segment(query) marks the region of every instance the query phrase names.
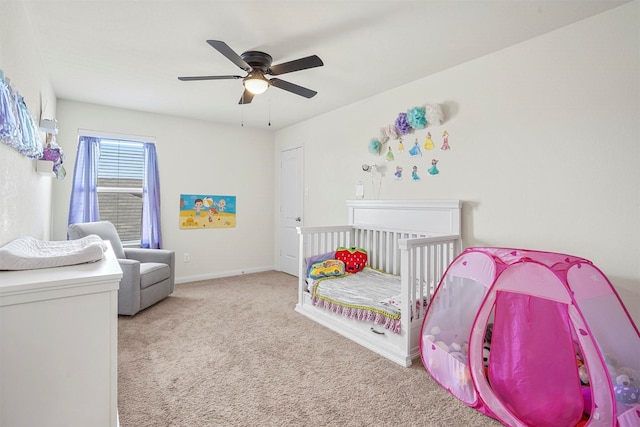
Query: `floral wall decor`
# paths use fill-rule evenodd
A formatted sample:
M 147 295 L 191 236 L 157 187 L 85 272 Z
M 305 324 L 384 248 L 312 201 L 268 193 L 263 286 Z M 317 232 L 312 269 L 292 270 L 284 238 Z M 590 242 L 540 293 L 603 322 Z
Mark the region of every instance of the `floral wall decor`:
M 423 129 L 427 126 L 426 111 L 424 107 L 413 107 L 407 111 L 406 115 L 406 119 L 409 126 L 413 129 Z
M 424 160 L 420 160 L 423 156 L 423 148 L 427 153 L 437 149 L 438 145 L 441 151 L 448 151 L 452 149 L 449 143 L 449 134 L 447 130 L 442 131 L 442 143 L 438 144 L 439 131 L 433 131 L 434 127 L 441 126 L 445 120 L 443 108 L 440 104 L 427 104 L 423 106 L 415 106 L 404 112 L 400 112 L 391 123 L 381 127 L 378 136 L 370 139 L 368 146 L 369 153 L 375 156 L 384 155 L 386 163 L 397 162 L 403 160 L 404 146 L 404 138 L 420 130 L 429 129 L 423 139 L 416 136 L 408 148 L 408 156 L 414 159 L 412 163 L 407 165 L 396 164 L 391 170 L 395 170 L 392 178 L 397 181 L 402 181 L 402 173 L 405 167 L 411 170 L 411 181 L 416 182 L 421 181 L 422 170 L 429 178 L 440 174 L 440 159 L 430 156 Z
M 405 135 L 413 131 L 413 129 L 407 120 L 407 114 L 405 113 L 399 113 L 398 116 L 395 121 L 395 126 L 396 130 L 399 135 Z
M 371 154 L 376 155 L 380 154 L 380 150 L 382 145 L 378 139 L 374 138 L 372 138 L 369 143 L 369 147 L 368 149 Z

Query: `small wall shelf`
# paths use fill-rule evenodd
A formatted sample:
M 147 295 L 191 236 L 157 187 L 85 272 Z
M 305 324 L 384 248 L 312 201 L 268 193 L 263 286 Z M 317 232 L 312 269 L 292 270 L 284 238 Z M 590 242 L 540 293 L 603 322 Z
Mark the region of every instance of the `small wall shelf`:
M 42 160 L 36 160 L 36 172 L 39 174 L 49 176 L 55 176 L 54 172 L 53 171 L 53 165 L 54 165 L 52 161 Z

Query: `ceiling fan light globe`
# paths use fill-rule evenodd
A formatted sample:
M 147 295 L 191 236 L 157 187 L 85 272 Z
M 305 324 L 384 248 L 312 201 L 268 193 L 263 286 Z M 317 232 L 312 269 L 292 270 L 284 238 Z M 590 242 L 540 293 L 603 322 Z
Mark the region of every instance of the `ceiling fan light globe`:
M 244 86 L 247 90 L 255 95 L 264 93 L 268 89 L 269 85 L 267 80 L 259 76 L 249 76 L 243 80 Z

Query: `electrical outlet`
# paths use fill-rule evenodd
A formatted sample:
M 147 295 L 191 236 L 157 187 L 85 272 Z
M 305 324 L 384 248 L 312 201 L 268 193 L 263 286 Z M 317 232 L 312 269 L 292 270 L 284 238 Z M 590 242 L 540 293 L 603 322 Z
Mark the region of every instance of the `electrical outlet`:
M 190 262 L 190 253 L 184 253 L 184 256 L 183 261 L 186 263 Z

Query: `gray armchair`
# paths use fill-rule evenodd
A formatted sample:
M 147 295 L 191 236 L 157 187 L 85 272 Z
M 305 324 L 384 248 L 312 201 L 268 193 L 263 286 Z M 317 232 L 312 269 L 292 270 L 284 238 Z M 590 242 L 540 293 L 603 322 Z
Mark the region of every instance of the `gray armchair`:
M 78 239 L 93 234 L 110 241 L 123 273 L 118 294 L 118 314 L 127 315 L 134 315 L 138 312 L 162 300 L 174 291 L 175 271 L 175 251 L 158 249 L 124 248 L 114 225 L 107 221 L 95 222 L 70 224 L 68 230 L 69 239 Z

